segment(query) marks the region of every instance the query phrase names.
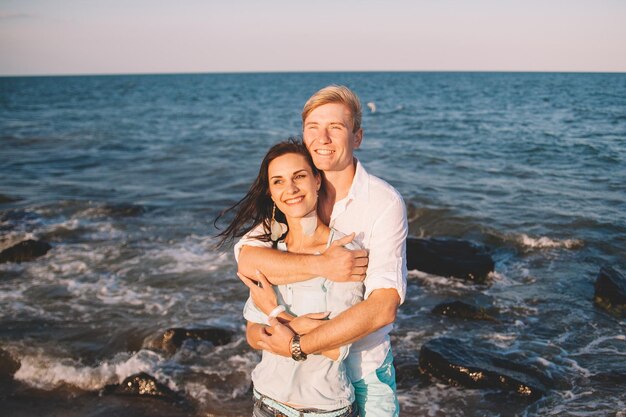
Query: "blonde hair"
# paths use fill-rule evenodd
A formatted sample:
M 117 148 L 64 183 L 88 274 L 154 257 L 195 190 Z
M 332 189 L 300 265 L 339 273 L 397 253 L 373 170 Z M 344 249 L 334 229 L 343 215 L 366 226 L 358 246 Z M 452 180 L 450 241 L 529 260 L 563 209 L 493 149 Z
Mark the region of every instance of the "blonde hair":
M 361 128 L 362 112 L 361 104 L 357 95 L 347 87 L 339 85 L 331 85 L 321 89 L 308 99 L 304 106 L 302 113 L 302 123 L 304 124 L 305 120 L 314 109 L 323 105 L 333 103 L 339 103 L 345 105 L 351 113 L 353 126 L 353 133 L 355 133 Z

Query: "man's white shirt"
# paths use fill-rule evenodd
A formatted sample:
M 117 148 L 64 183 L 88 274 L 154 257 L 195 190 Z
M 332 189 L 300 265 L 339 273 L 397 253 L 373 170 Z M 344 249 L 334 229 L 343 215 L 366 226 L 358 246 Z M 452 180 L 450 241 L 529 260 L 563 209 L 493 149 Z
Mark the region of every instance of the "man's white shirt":
M 334 203 L 329 226 L 346 234 L 355 233 L 355 242 L 369 251 L 369 261 L 365 281 L 365 300 L 376 289 L 397 289 L 402 304 L 406 294 L 406 242 L 408 228 L 405 204 L 400 194 L 388 183 L 366 172 L 361 163 L 357 161 L 356 171 L 348 195 L 343 199 Z M 390 324 L 352 344 L 346 363 L 349 375 L 352 381 L 357 381 L 381 366 L 390 348 L 389 333 L 394 326 Z M 237 260 L 242 246 L 257 246 L 270 247 L 272 242 L 263 242 L 252 237 L 261 233 L 260 225 L 238 240 L 234 249 Z

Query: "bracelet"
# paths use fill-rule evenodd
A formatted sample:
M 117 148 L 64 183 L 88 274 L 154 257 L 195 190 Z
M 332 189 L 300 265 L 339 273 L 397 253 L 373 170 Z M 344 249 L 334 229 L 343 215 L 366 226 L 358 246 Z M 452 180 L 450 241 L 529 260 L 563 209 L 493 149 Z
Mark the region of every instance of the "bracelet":
M 268 318 L 276 318 L 278 315 L 286 310 L 285 306 L 281 305 L 279 305 L 276 307 L 269 313 Z

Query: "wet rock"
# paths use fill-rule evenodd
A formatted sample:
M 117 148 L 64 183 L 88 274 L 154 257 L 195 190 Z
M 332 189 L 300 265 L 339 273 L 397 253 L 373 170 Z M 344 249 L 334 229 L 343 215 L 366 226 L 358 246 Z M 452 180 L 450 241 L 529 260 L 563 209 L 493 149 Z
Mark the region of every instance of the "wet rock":
M 452 277 L 474 281 L 478 283 L 484 283 L 487 279 L 488 274 L 494 270 L 494 262 L 490 255 L 486 253 L 484 249 L 466 241 L 443 239 L 429 239 L 407 238 L 407 269 L 412 270 L 416 269 L 420 271 L 441 276 Z
M 447 317 L 474 320 L 496 321 L 496 319 L 487 313 L 485 309 L 477 307 L 462 301 L 456 300 L 456 301 L 439 304 L 433 308 L 432 313 L 445 316 Z
M 429 385 L 428 375 L 423 374 L 419 365 L 419 361 L 417 357 L 403 357 L 398 355 L 394 355 L 394 363 L 396 382 L 399 389 L 410 389 L 414 387 L 424 387 Z
M 19 201 L 19 199 L 9 196 L 2 194 L 0 194 L 0 204 L 8 203 L 12 202 Z
M 620 273 L 614 269 L 608 266 L 604 266 L 600 270 L 599 274 L 595 283 L 594 303 L 598 306 L 606 310 L 610 313 L 618 317 L 626 317 L 626 278 Z
M 107 394 L 126 395 L 148 397 L 156 397 L 167 400 L 176 401 L 180 399 L 179 395 L 163 384 L 159 383 L 155 378 L 144 372 L 132 375 L 124 380 L 120 385 L 110 385 L 104 388 L 104 393 Z
M 86 211 L 85 214 L 95 217 L 105 216 L 114 218 L 123 217 L 133 217 L 137 216 L 142 215 L 145 211 L 144 207 L 139 205 L 123 203 L 118 204 L 108 204 L 101 206 L 92 208 Z
M 13 384 L 13 379 L 14 375 L 21 366 L 19 362 L 12 357 L 9 353 L 2 349 L 0 349 L 0 391 L 5 391 L 9 385 Z
M 29 239 L 18 243 L 0 252 L 0 263 L 13 262 L 26 262 L 35 259 L 44 255 L 51 249 L 51 246 L 46 242 Z
M 538 375 L 536 371 L 508 359 L 504 356 L 478 347 L 469 347 L 466 343 L 456 339 L 442 337 L 430 340 L 421 347 L 419 364 L 422 371 L 437 379 L 443 380 L 451 385 L 459 385 L 471 388 L 490 388 L 514 393 L 523 398 L 535 400 L 544 395 L 546 391 L 544 380 L 550 379 L 544 375 Z
M 231 342 L 234 334 L 231 330 L 215 327 L 208 327 L 210 328 L 196 329 L 174 328 L 167 329 L 164 333 L 146 344 L 148 348 L 159 349 L 171 354 L 181 347 L 185 340 L 194 340 L 211 342 L 215 346 L 224 345 Z

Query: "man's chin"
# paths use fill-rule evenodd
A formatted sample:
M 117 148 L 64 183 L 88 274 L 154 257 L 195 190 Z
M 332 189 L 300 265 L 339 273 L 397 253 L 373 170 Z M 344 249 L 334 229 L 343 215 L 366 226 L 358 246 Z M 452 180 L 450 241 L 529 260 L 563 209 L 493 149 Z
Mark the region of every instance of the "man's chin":
M 323 171 L 332 170 L 333 166 L 333 164 L 328 161 L 315 161 L 314 159 L 314 163 L 315 165 L 318 170 Z

